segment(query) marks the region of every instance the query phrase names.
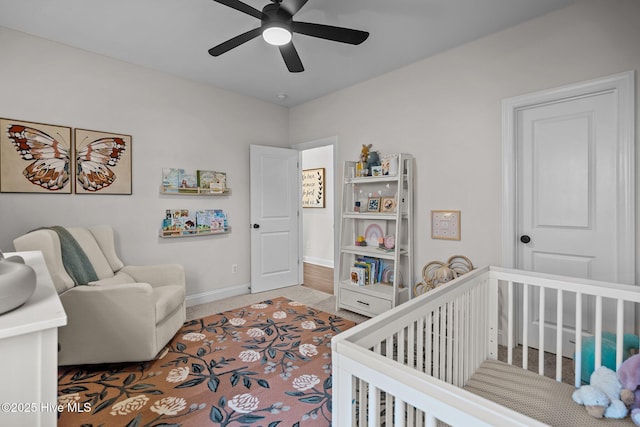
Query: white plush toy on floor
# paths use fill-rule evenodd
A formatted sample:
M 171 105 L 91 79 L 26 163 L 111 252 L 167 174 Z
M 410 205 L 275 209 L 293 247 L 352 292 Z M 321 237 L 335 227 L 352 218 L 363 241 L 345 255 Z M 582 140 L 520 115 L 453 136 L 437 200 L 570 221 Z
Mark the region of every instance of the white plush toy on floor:
M 622 386 L 616 373 L 610 369 L 604 366 L 599 366 L 592 374 L 590 378 L 590 385 L 582 386 L 573 393 L 572 397 L 575 402 L 585 406 L 589 415 L 598 418 L 608 418 L 621 419 L 626 417 L 628 413 L 628 407 L 622 399 L 626 400 L 630 397 L 625 394 L 621 398 Z

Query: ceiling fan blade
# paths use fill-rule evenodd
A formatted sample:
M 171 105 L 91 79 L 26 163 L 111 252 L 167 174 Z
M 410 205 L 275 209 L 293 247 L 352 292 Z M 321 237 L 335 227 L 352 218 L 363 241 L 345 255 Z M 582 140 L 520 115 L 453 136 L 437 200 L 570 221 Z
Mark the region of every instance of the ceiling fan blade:
M 285 3 L 281 3 L 281 7 L 287 10 L 292 16 L 296 13 L 306 4 L 308 0 L 290 0 Z
M 238 0 L 213 0 L 219 3 L 227 6 L 247 14 L 255 17 L 262 20 L 263 15 L 261 11 L 254 8 Z
M 262 28 L 258 27 L 230 39 L 212 48 L 208 51 L 210 55 L 214 56 L 218 56 L 248 41 L 258 36 L 262 33 Z
M 302 34 L 314 37 L 345 43 L 357 45 L 363 42 L 368 38 L 369 34 L 368 32 L 340 27 L 320 24 L 294 21 L 292 24 L 293 31 Z
M 285 45 L 279 46 L 280 51 L 287 67 L 290 72 L 300 72 L 304 71 L 304 68 L 300 58 L 292 42 Z

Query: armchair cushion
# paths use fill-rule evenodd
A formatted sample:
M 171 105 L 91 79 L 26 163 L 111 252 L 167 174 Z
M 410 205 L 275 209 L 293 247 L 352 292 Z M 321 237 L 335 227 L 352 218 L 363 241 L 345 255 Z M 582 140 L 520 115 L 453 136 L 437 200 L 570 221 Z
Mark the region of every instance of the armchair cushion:
M 95 286 L 100 286 L 113 285 L 124 284 L 137 283 L 132 277 L 125 273 L 119 270 L 113 277 L 102 279 L 95 281 L 89 282 L 88 285 Z

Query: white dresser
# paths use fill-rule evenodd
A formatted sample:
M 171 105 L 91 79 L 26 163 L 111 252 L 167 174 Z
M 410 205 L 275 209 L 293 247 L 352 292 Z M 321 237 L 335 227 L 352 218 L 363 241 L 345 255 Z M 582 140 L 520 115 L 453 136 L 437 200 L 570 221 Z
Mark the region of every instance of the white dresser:
M 49 274 L 41 252 L 16 252 L 3 254 L 7 257 L 19 254 L 35 271 L 37 276 L 37 284 L 34 293 L 25 304 L 10 312 L 0 315 L 0 426 L 55 427 L 57 422 L 57 347 L 58 327 L 66 325 L 68 320 Z

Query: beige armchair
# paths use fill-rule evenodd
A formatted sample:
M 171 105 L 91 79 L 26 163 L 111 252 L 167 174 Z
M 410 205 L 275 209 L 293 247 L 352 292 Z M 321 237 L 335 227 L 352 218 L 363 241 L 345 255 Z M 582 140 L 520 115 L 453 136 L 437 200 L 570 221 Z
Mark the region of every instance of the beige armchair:
M 91 264 L 98 280 L 75 284 L 73 273 L 68 274 L 62 259 L 61 240 L 57 232 L 50 229 L 40 229 L 14 239 L 14 246 L 17 251 L 41 251 L 68 318 L 68 324 L 59 330 L 59 365 L 85 364 L 144 361 L 153 359 L 174 335 L 185 321 L 185 276 L 182 266 L 175 264 L 144 266 L 125 266 L 115 252 L 114 233 L 110 227 L 103 226 L 90 228 L 70 228 L 66 229 L 79 245 Z

